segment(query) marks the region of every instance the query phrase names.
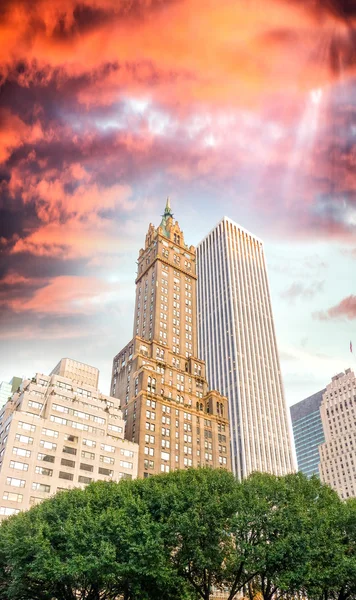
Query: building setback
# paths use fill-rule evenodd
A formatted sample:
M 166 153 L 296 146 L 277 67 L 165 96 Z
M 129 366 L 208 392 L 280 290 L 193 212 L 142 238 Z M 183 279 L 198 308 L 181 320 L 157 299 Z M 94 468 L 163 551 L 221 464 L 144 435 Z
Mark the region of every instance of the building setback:
M 12 395 L 18 389 L 22 382 L 22 378 L 18 377 L 13 377 L 9 383 L 4 381 L 0 382 L 0 410 L 5 405 L 8 400 Z
M 31 380 L 24 381 L 19 392 L 14 394 L 2 410 L 0 417 L 0 518 L 25 510 L 60 490 L 84 486 L 94 480 L 119 480 L 123 478 L 135 478 L 137 474 L 138 446 L 124 439 L 124 423 L 117 399 L 102 395 L 97 388 L 79 380 L 73 380 L 73 368 L 60 375 L 47 375 L 38 374 Z M 84 374 L 87 366 L 72 360 L 72 366 L 81 364 Z
M 196 264 L 195 247 L 185 245 L 183 233 L 173 216 L 168 200 L 160 226 L 156 228 L 150 224 L 143 249 L 139 253 L 136 283 L 136 300 L 133 333 L 133 339 L 113 359 L 111 394 L 120 399 L 126 422 L 126 437 L 139 444 L 139 458 L 138 475 L 143 477 L 180 468 L 205 465 L 230 469 L 230 444 L 227 399 L 208 387 L 205 372 L 205 362 L 197 358 L 196 304 Z
M 202 241 L 197 248 L 198 286 L 198 325 L 199 337 L 198 356 L 206 361 L 208 378 L 212 386 L 228 397 L 229 407 L 233 470 L 237 477 L 242 478 L 254 471 L 268 472 L 280 475 L 293 471 L 290 435 L 273 320 L 263 245 L 261 241 L 225 216 Z
M 340 497 L 344 499 L 356 496 L 356 378 L 351 369 L 346 369 L 345 373 L 341 373 L 333 377 L 324 394 L 321 406 L 321 417 L 326 441 L 319 446 L 320 460 L 319 468 L 321 480 L 336 490 Z
M 302 472 L 309 477 L 316 474 L 319 478 L 319 445 L 325 441 L 323 428 L 320 411 L 320 407 L 325 389 L 324 389 L 297 403 L 290 408 L 294 439 L 298 466 L 298 470 Z

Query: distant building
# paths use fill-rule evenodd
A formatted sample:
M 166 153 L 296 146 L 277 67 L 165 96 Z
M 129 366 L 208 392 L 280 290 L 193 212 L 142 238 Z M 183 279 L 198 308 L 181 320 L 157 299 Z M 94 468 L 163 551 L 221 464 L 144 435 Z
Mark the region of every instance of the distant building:
M 188 467 L 207 466 L 231 470 L 229 424 L 227 399 L 214 389 L 209 388 L 205 373 L 205 362 L 197 357 L 196 294 L 196 252 L 194 247 L 185 243 L 183 232 L 174 218 L 168 201 L 159 227 L 149 225 L 144 247 L 139 251 L 136 285 L 136 302 L 132 340 L 115 356 L 113 363 L 111 394 L 119 398 L 127 424 L 126 437 L 140 444 L 138 476 L 146 477 L 150 475 Z
M 325 388 L 292 406 L 290 409 L 298 467 L 298 470 L 302 472 L 309 477 L 316 474 L 319 478 L 319 445 L 325 441 L 323 428 L 320 411 L 320 406 Z
M 99 370 L 94 367 L 77 361 L 69 358 L 63 358 L 54 368 L 49 375 L 57 374 L 58 375 L 69 377 L 74 381 L 92 386 L 96 388 L 98 387 L 99 374 Z
M 37 373 L 35 377 L 22 383 L 20 391 L 15 393 L 2 409 L 0 417 L 0 518 L 25 510 L 60 490 L 76 487 L 82 487 L 95 480 L 117 480 L 137 477 L 138 446 L 124 439 L 124 422 L 117 398 L 101 395 L 96 386 L 78 382 L 78 369 L 87 374 L 86 365 L 74 361 L 75 369 L 69 361 L 67 371 L 62 360 L 61 375 L 53 374 L 48 376 Z
M 0 382 L 0 409 L 2 408 L 14 392 L 18 389 L 22 382 L 22 378 L 18 377 L 13 377 L 9 383 L 4 381 Z
M 263 242 L 230 219 L 225 216 L 197 246 L 197 258 L 198 356 L 206 362 L 207 377 L 213 389 L 217 389 L 228 398 L 231 440 L 232 465 L 235 475 L 240 479 L 255 471 L 268 472 L 281 476 L 294 470 L 288 421 L 273 318 Z
M 338 492 L 339 496 L 344 499 L 351 497 L 356 497 L 356 378 L 351 369 L 346 369 L 345 373 L 341 373 L 333 377 L 324 394 L 321 406 L 321 416 L 325 438 L 325 442 L 319 446 L 320 460 L 319 468 L 321 480 L 329 485 Z

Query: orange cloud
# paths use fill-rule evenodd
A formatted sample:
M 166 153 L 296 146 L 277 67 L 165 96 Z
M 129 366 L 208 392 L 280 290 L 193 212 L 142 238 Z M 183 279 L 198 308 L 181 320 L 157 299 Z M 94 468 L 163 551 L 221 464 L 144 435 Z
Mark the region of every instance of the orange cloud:
M 356 319 L 356 295 L 350 295 L 342 300 L 336 305 L 332 307 L 326 311 L 319 312 L 314 314 L 314 317 L 323 320 L 328 320 L 344 318 L 348 320 L 352 320 Z

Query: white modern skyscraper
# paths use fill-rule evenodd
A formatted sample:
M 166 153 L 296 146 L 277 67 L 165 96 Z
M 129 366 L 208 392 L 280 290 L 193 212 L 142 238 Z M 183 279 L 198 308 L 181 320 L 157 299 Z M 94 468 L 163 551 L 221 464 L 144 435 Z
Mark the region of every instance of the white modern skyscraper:
M 198 345 L 200 358 L 206 361 L 207 377 L 213 389 L 219 389 L 229 400 L 233 471 L 240 479 L 255 471 L 269 472 L 280 475 L 293 471 L 291 443 L 272 313 L 263 245 L 262 241 L 225 216 L 202 241 L 197 248 L 198 290 L 197 298 L 198 316 Z

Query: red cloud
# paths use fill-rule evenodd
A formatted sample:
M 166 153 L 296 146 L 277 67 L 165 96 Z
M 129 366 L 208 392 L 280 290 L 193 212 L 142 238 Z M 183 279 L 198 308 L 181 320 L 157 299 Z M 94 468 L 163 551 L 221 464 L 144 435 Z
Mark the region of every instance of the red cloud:
M 352 320 L 356 319 L 356 295 L 350 295 L 349 297 L 345 298 L 339 303 L 326 311 L 319 312 L 314 314 L 315 317 L 321 320 L 327 320 L 345 318 L 348 320 Z

